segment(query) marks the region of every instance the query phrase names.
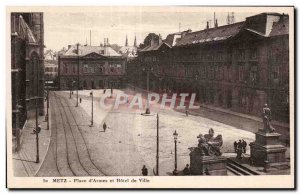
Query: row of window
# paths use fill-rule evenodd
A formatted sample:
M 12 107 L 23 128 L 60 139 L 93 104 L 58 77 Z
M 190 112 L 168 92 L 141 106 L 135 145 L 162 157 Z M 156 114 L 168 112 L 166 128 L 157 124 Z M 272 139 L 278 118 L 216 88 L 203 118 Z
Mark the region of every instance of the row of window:
M 223 80 L 225 76 L 226 76 L 228 80 L 232 81 L 232 73 L 233 69 L 232 67 L 222 66 L 201 66 L 198 68 L 184 68 L 184 66 L 174 66 L 172 67 L 160 68 L 158 74 L 173 76 L 177 77 L 192 77 L 195 79 L 204 79 L 208 78 L 212 80 L 216 79 L 217 80 Z M 258 65 L 251 65 L 247 70 L 245 65 L 240 65 L 236 67 L 237 73 L 238 81 L 243 82 L 247 81 L 253 83 L 257 83 L 259 78 Z M 275 66 L 272 66 L 271 78 L 276 82 L 280 77 L 280 69 L 278 65 L 273 65 Z
M 45 67 L 45 72 L 57 72 L 58 68 L 56 67 Z
M 225 56 L 230 55 L 230 56 L 232 55 L 228 53 L 228 54 L 224 51 L 206 51 L 202 52 L 190 51 L 182 51 L 184 52 L 177 51 L 179 52 L 174 52 L 174 56 L 176 60 L 195 60 L 214 61 L 226 61 L 227 57 Z M 250 60 L 255 60 L 258 58 L 257 49 L 252 48 L 254 49 L 237 49 L 233 51 L 233 56 L 239 60 L 246 60 L 247 57 Z M 142 61 L 147 62 L 157 62 L 161 59 L 157 56 L 145 56 L 142 60 Z M 248 57 L 245 56 L 248 55 Z
M 83 67 L 82 72 L 87 74 L 92 73 L 105 73 L 105 70 L 106 68 L 104 64 L 84 64 Z M 121 72 L 122 68 L 122 65 L 120 64 L 114 63 L 110 63 L 108 67 L 108 71 L 112 73 L 119 72 Z M 72 64 L 70 68 L 69 65 L 65 64 L 63 68 L 63 73 L 66 74 L 72 73 L 75 74 L 77 73 L 77 66 Z

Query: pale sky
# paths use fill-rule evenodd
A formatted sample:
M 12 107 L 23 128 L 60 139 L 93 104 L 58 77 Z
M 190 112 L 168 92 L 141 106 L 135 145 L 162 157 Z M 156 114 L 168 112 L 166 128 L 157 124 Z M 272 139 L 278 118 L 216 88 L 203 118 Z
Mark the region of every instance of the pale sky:
M 135 35 L 136 35 L 138 44 L 142 42 L 149 32 L 153 32 L 159 34 L 161 34 L 163 39 L 170 33 L 179 32 L 179 23 L 181 23 L 181 31 L 189 29 L 193 31 L 198 31 L 204 29 L 208 20 L 213 21 L 214 15 L 214 11 L 205 12 L 195 10 L 195 8 L 191 11 L 163 11 L 161 10 L 167 7 L 163 7 L 159 11 L 142 9 L 131 10 L 127 12 L 121 9 L 100 11 L 86 12 L 79 11 L 79 12 L 58 11 L 44 12 L 44 31 L 46 49 L 59 50 L 68 45 L 77 43 L 86 44 L 86 39 L 89 44 L 89 31 L 92 30 L 92 46 L 100 45 L 105 37 L 109 38 L 109 43 L 113 45 L 115 43 L 123 47 L 127 34 L 129 45 L 133 45 Z M 228 12 L 223 7 L 222 12 L 216 12 L 216 16 L 219 26 L 225 25 Z M 260 13 L 261 12 L 235 12 L 235 22 L 244 21 L 246 17 Z

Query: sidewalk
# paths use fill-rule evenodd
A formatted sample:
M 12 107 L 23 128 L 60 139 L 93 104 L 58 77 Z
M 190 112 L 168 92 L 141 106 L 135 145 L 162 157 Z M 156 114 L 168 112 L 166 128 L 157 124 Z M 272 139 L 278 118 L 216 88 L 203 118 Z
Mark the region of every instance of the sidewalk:
M 18 177 L 35 176 L 35 175 L 42 164 L 48 149 L 50 141 L 51 130 L 47 130 L 47 122 L 45 122 L 45 116 L 39 116 L 38 121 L 41 126 L 41 131 L 39 134 L 39 158 L 40 162 L 35 164 L 36 158 L 36 135 L 32 133 L 35 128 L 35 118 L 28 119 L 24 126 L 22 130 L 21 143 L 21 147 L 19 151 L 12 154 L 13 160 L 13 164 L 14 176 Z
M 199 106 L 202 107 L 216 111 L 225 113 L 230 114 L 235 116 L 240 117 L 251 120 L 261 123 L 262 123 L 262 119 L 259 117 L 250 115 L 237 112 L 233 111 L 232 111 L 228 109 L 221 108 L 210 105 L 204 104 L 203 103 Z M 284 128 L 288 128 L 289 130 L 290 125 L 287 123 L 285 123 L 273 120 L 271 123 L 276 126 L 277 126 Z M 146 90 L 141 88 L 135 87 L 129 84 L 128 83 L 127 88 L 131 89 L 134 87 L 135 89 L 135 91 L 144 92 L 142 93 L 147 93 L 147 91 Z M 196 113 L 198 111 L 193 110 L 189 112 L 194 112 Z M 195 102 L 195 105 L 199 105 L 199 103 Z M 185 110 L 182 110 L 182 112 L 185 112 Z
M 201 103 L 201 107 L 203 107 L 214 110 L 230 114 L 241 117 L 256 121 L 262 123 L 262 118 L 254 116 L 241 113 L 236 112 L 226 109 L 215 107 L 210 105 L 202 104 Z M 280 127 L 289 128 L 289 124 L 287 123 L 285 123 L 277 121 L 271 121 L 273 125 L 280 126 Z

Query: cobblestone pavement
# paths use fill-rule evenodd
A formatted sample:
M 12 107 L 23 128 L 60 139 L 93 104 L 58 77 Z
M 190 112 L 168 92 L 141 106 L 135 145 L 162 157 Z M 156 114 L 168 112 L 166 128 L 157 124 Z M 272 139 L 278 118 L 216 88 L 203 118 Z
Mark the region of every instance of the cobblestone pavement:
M 168 169 L 172 169 L 174 165 L 174 145 L 173 132 L 176 130 L 178 134 L 178 170 L 183 169 L 186 163 L 189 163 L 189 148 L 197 145 L 197 137 L 199 133 L 206 134 L 211 127 L 215 130 L 215 135 L 222 134 L 224 143 L 222 149 L 224 153 L 233 153 L 233 142 L 240 139 L 244 139 L 248 143 L 253 142 L 255 137 L 254 133 L 247 131 L 199 116 L 191 115 L 187 117 L 182 113 L 168 108 L 161 110 L 158 104 L 151 105 L 152 116 L 144 116 L 140 114 L 145 110 L 133 109 L 128 109 L 128 104 L 123 105 L 117 109 L 104 109 L 100 107 L 100 98 L 103 94 L 103 90 L 94 90 L 94 126 L 90 128 L 91 112 L 91 103 L 90 90 L 79 91 L 79 97 L 83 100 L 76 108 L 76 93 L 72 94 L 72 99 L 69 99 L 69 92 L 65 91 L 60 91 L 51 96 L 51 109 L 52 121 L 51 125 L 52 131 L 51 144 L 45 161 L 37 176 L 47 176 L 50 174 L 58 174 L 62 176 L 79 176 L 96 175 L 101 176 L 106 175 L 110 176 L 119 175 L 141 175 L 141 169 L 144 164 L 148 167 L 149 175 L 153 175 L 153 170 L 156 164 L 156 113 L 159 113 L 159 151 L 160 163 Z M 134 91 L 130 90 L 122 91 L 114 89 L 113 98 L 108 98 L 106 102 L 113 103 L 118 92 L 125 92 L 130 95 L 129 99 L 133 98 Z M 165 169 L 161 169 L 160 175 L 169 175 Z M 108 129 L 104 132 L 102 126 L 104 121 L 107 125 Z

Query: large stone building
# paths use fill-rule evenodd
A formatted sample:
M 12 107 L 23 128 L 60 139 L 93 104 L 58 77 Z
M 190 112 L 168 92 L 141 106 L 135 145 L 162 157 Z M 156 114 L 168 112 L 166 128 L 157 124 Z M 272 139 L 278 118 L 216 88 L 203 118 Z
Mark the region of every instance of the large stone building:
M 77 88 L 82 89 L 94 89 L 109 88 L 111 87 L 116 88 L 120 87 L 124 84 L 124 80 L 126 60 L 122 55 L 113 50 L 109 45 L 107 39 L 103 46 L 74 45 L 70 45 L 65 53 L 59 56 L 58 60 L 59 68 L 58 72 L 60 89 L 63 90 L 68 90 Z M 79 72 L 77 71 L 79 66 Z
M 11 88 L 12 110 L 12 126 L 13 142 L 16 149 L 18 150 L 20 145 L 21 130 L 23 127 L 27 119 L 36 115 L 36 109 L 39 115 L 43 115 L 44 113 L 44 69 L 43 57 L 44 49 L 44 32 L 43 13 L 18 13 L 14 12 L 10 14 L 11 36 Z
M 11 61 L 12 105 L 13 130 L 17 127 L 21 128 L 27 118 L 35 115 L 36 98 L 37 96 L 38 111 L 40 115 L 44 115 L 44 105 L 43 101 L 44 91 L 44 65 L 43 61 L 44 45 L 44 32 L 43 13 L 11 13 Z
M 205 103 L 243 113 L 259 116 L 261 115 L 261 109 L 265 103 L 269 104 L 273 112 L 273 119 L 288 122 L 289 120 L 289 19 L 288 15 L 273 13 L 262 13 L 251 17 L 247 17 L 245 21 L 228 25 L 210 28 L 194 32 L 190 30 L 178 33 L 168 35 L 165 40 L 153 41 L 139 53 L 139 60 L 141 64 L 141 70 L 151 66 L 150 89 L 157 91 L 188 92 L 196 92 L 200 103 Z M 143 81 L 145 88 L 145 79 L 138 78 Z M 140 76 L 145 78 L 145 73 Z

